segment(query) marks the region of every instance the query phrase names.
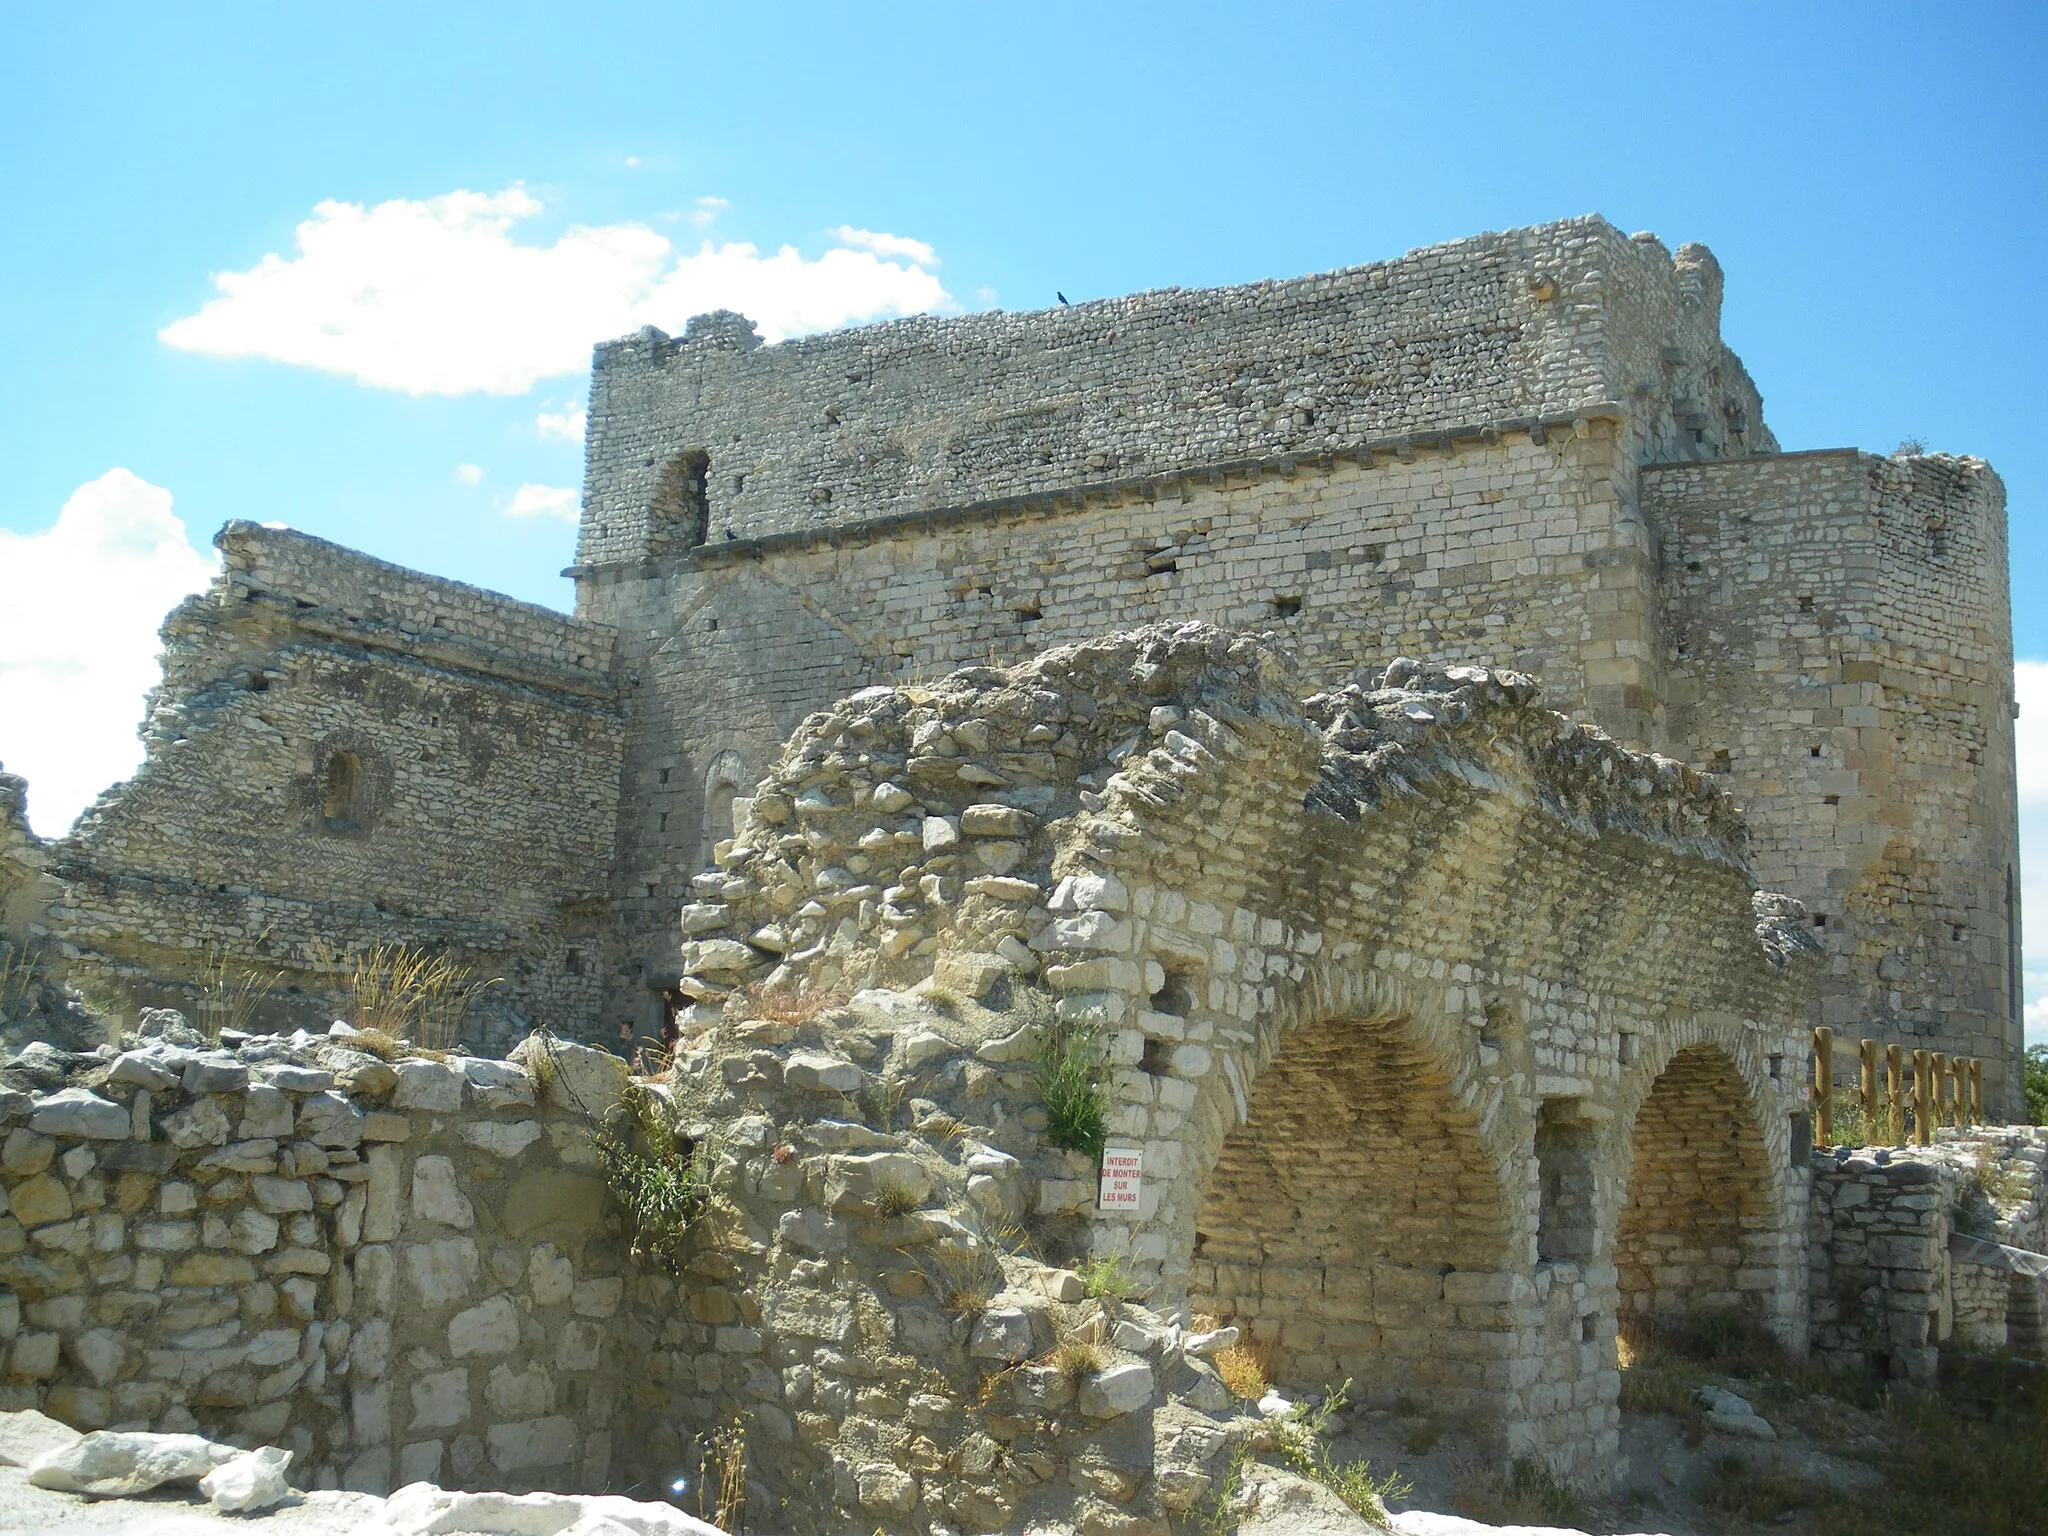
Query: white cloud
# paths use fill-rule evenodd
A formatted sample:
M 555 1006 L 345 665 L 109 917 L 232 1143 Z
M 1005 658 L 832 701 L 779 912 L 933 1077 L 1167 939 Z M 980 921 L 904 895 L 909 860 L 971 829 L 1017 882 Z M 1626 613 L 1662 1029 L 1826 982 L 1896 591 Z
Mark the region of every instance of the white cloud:
M 218 567 L 217 557 L 194 550 L 168 492 L 118 467 L 74 491 L 48 529 L 26 534 L 0 531 L 0 763 L 28 779 L 31 822 L 43 836 L 60 835 L 105 787 L 131 773 L 144 755 L 136 733 L 147 690 L 159 680 L 157 630 L 168 610 L 186 595 L 206 587 Z
M 297 229 L 295 255 L 268 254 L 252 268 L 215 274 L 216 298 L 159 331 L 160 340 L 177 349 L 226 358 L 259 358 L 346 375 L 364 384 L 415 394 L 524 393 L 541 380 L 585 369 L 593 343 L 651 324 L 679 333 L 691 315 L 726 307 L 748 314 L 769 341 L 886 317 L 954 307 L 922 242 L 853 229 L 867 247 L 844 243 L 812 259 L 787 246 L 767 255 L 749 243 L 704 244 L 679 255 L 667 238 L 641 223 L 569 227 L 551 245 L 520 244 L 513 227 L 542 213 L 542 203 L 517 185 L 491 195 L 462 191 L 422 200 L 395 200 L 373 206 L 323 201 Z M 723 199 L 699 199 L 699 214 L 715 215 Z
M 556 518 L 573 525 L 578 521 L 580 496 L 575 489 L 535 483 L 526 483 L 519 486 L 504 509 L 505 516 L 520 518 Z
M 581 443 L 585 436 L 587 413 L 583 402 L 571 400 L 558 412 L 543 411 L 536 416 L 535 424 L 537 436 L 544 441 Z
M 880 257 L 906 260 L 918 266 L 933 267 L 940 265 L 939 259 L 930 244 L 910 238 L 843 225 L 828 231 L 841 245 L 869 251 Z
M 696 199 L 693 212 L 689 215 L 691 223 L 700 230 L 708 228 L 716 219 L 718 215 L 730 206 L 728 200 L 721 197 L 705 196 Z
M 482 467 L 472 463 L 461 463 L 455 468 L 454 477 L 457 482 L 465 486 L 476 486 L 484 478 L 485 472 Z
M 627 155 L 624 161 L 625 166 L 629 168 L 636 168 L 640 166 L 641 162 L 640 158 L 636 155 Z
M 2015 663 L 2015 696 L 2020 709 L 2015 724 L 2021 855 L 2026 1040 L 2029 1044 L 2048 1043 L 2048 661 L 2023 659 Z

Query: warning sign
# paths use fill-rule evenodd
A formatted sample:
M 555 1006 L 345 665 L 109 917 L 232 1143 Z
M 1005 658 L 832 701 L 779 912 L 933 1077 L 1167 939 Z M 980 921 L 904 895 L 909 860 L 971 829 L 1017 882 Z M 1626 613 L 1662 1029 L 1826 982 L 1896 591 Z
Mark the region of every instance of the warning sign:
M 1098 1198 L 1098 1209 L 1104 1211 L 1120 1210 L 1136 1212 L 1139 1208 L 1142 1183 L 1142 1150 L 1135 1148 L 1112 1148 L 1105 1149 L 1102 1162 Z

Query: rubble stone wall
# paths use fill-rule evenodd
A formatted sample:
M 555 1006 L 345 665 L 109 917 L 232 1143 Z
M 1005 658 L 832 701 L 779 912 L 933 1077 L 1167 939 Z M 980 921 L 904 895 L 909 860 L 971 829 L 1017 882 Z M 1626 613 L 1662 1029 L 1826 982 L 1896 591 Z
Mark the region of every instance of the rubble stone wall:
M 0 1089 L 0 1342 L 5 1406 L 40 1408 L 72 1425 L 200 1432 L 239 1443 L 289 1446 L 311 1485 L 379 1492 L 422 1478 L 453 1486 L 603 1490 L 625 1482 L 612 1432 L 637 1364 L 628 1317 L 633 1279 L 623 1245 L 611 1238 L 590 1127 L 625 1080 L 624 1064 L 575 1068 L 576 1102 L 512 1063 L 474 1059 L 382 1061 L 335 1041 L 269 1042 L 239 1052 L 145 1040 L 120 1056 L 69 1058 L 34 1046 L 6 1077 L 65 1086 Z
M 166 669 L 144 729 L 151 753 L 134 778 L 107 793 L 51 855 L 65 891 L 50 920 L 73 951 L 75 978 L 137 1005 L 171 1002 L 194 1012 L 191 986 L 208 954 L 219 950 L 255 974 L 283 973 L 272 995 L 278 1009 L 324 1028 L 338 959 L 383 942 L 428 945 L 496 978 L 471 1040 L 503 1049 L 535 1019 L 573 1030 L 593 1020 L 605 965 L 606 903 L 617 816 L 620 728 L 611 696 L 611 632 L 546 610 L 394 568 L 302 535 L 232 523 L 220 537 L 226 568 L 212 590 L 183 604 L 165 624 Z
M 1934 1147 L 1816 1151 L 1809 1235 L 1814 1351 L 1822 1358 L 1845 1366 L 1873 1366 L 1903 1380 L 1925 1384 L 1934 1381 L 1945 1344 L 1967 1349 L 2040 1348 L 2043 1286 L 2048 1282 L 2048 1258 L 2042 1255 L 2042 1210 L 2048 1203 L 2048 1145 L 2036 1128 L 1943 1131 Z

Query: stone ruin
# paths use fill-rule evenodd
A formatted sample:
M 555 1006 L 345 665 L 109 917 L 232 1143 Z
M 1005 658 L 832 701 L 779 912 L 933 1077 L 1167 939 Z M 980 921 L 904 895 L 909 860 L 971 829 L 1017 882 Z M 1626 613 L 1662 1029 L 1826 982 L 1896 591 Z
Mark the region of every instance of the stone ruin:
M 18 780 L 0 780 L 0 907 L 15 979 L 0 1024 L 28 1044 L 0 1063 L 0 1408 L 289 1448 L 308 1484 L 376 1492 L 411 1483 L 660 1495 L 718 1432 L 745 1432 L 751 1509 L 774 1528 L 1162 1536 L 1207 1497 L 1231 1448 L 1271 1432 L 1223 1388 L 1215 1351 L 1254 1344 L 1284 1397 L 1407 1395 L 1587 1487 L 1616 1472 L 1620 1333 L 1702 1311 L 1741 1311 L 1792 1349 L 1925 1385 L 1957 1349 L 2043 1349 L 2042 1140 L 2023 1129 L 1945 1129 L 1927 1148 L 1813 1149 L 1812 1029 L 1856 1026 L 1980 1060 L 1993 1118 L 2016 1104 L 2018 920 L 2002 497 L 1977 460 L 1779 454 L 1752 383 L 1718 336 L 1719 267 L 1583 219 L 1294 283 L 1113 301 L 1054 316 L 918 321 L 763 349 L 735 315 L 599 348 L 575 619 L 249 524 L 223 529 L 221 582 L 171 615 L 144 768 L 52 845 L 27 833 Z M 391 942 L 453 957 L 498 981 L 445 1052 L 334 1023 L 347 954 Z M 201 963 L 268 976 L 243 1028 L 217 1031 Z M 1082 1063 L 1092 1129 L 1048 1104 L 1048 1061 Z
M 1590 1486 L 1615 1470 L 1618 1329 L 1703 1308 L 1742 1308 L 1789 1345 L 1927 1380 L 1938 1341 L 2038 1340 L 2041 1143 L 2003 1131 L 2029 1195 L 1965 1233 L 1982 1146 L 1953 1139 L 1926 1153 L 1808 1157 L 1803 1006 L 1819 957 L 1798 902 L 1751 889 L 1740 818 L 1712 780 L 1555 714 L 1523 675 L 1395 661 L 1377 680 L 1307 696 L 1287 656 L 1265 642 L 1196 624 L 1114 636 L 919 686 L 866 688 L 807 720 L 737 818 L 682 920 L 691 1017 L 667 1072 L 635 1080 L 616 1056 L 537 1033 L 505 1061 L 399 1052 L 346 1027 L 207 1043 L 172 1013 L 91 1054 L 31 1045 L 0 1070 L 0 1336 L 9 1342 L 0 1407 L 39 1406 L 70 1423 L 189 1430 L 292 1449 L 309 1485 L 544 1487 L 657 1495 L 719 1426 L 745 1425 L 755 1522 L 775 1529 L 1163 1533 L 1211 1488 L 1222 1458 L 1264 1422 L 1234 1406 L 1209 1356 L 1233 1336 L 1261 1345 L 1282 1393 L 1410 1393 Z M 1107 1150 L 1141 1160 L 1133 1208 L 1104 1209 L 1093 1155 L 1054 1144 L 1037 1065 L 1050 1035 L 1098 1040 L 1108 1076 Z M 617 1208 L 620 1125 L 652 1126 L 700 1172 L 703 1200 L 679 1242 L 653 1241 Z M 1080 1270 L 1111 1259 L 1143 1300 L 1091 1297 Z

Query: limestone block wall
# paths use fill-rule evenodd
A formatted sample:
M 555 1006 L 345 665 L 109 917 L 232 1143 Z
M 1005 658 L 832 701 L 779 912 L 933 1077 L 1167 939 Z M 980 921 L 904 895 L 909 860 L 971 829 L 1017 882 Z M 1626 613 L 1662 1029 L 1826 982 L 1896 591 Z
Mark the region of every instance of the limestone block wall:
M 809 719 L 743 812 L 739 835 L 683 914 L 685 982 L 707 1023 L 738 982 L 829 988 L 936 982 L 981 997 L 1036 975 L 1072 1017 L 1098 1021 L 1117 1071 L 1112 1144 L 1141 1150 L 1148 1179 L 1136 1212 L 1093 1212 L 1088 1245 L 1153 1281 L 1156 1301 L 1237 1320 L 1273 1348 L 1282 1380 L 1312 1386 L 1331 1369 L 1396 1375 L 1423 1394 L 1497 1424 L 1506 1445 L 1592 1477 L 1613 1452 L 1620 1214 L 1649 1101 L 1667 1070 L 1710 1058 L 1751 1152 L 1740 1256 L 1699 1286 L 1757 1309 L 1797 1348 L 1804 1336 L 1804 1182 L 1788 1155 L 1799 1080 L 1779 1070 L 1797 1043 L 1798 981 L 1781 967 L 1806 944 L 1795 902 L 1753 906 L 1733 810 L 1696 775 L 1667 760 L 1634 756 L 1540 708 L 1526 678 L 1402 663 L 1381 679 L 1298 702 L 1281 652 L 1192 623 L 1055 650 L 1017 669 L 972 668 L 927 687 L 866 690 Z M 1041 1180 L 1040 1214 L 1090 1209 L 1085 1181 Z
M 2011 651 L 2003 487 L 1981 461 L 1940 457 L 1887 459 L 1847 451 L 1645 469 L 1642 505 L 1661 545 L 1663 658 L 1668 750 L 1720 775 L 1751 815 L 1753 856 L 1762 879 L 1807 901 L 1829 957 L 1829 981 L 1816 1001 L 1814 1022 L 1891 1039 L 1919 1037 L 1938 1049 L 1986 1059 L 1986 1103 L 1996 1114 L 2020 1113 L 2021 996 Z
M 64 887 L 50 922 L 71 949 L 76 977 L 132 1005 L 172 1001 L 191 1007 L 190 986 L 210 953 L 224 953 L 261 974 L 284 972 L 270 1006 L 300 1022 L 326 1023 L 339 958 L 381 943 L 413 943 L 456 955 L 483 978 L 498 977 L 472 1041 L 504 1047 L 538 1017 L 571 1031 L 594 1021 L 605 960 L 605 915 L 617 815 L 620 727 L 612 696 L 610 631 L 474 589 L 409 573 L 297 534 L 234 524 L 222 532 L 226 569 L 210 593 L 186 602 L 166 623 L 166 671 L 144 728 L 150 754 L 133 779 L 107 793 L 52 855 Z
M 222 1440 L 289 1446 L 309 1485 L 379 1492 L 421 1478 L 453 1486 L 602 1490 L 626 1483 L 612 1430 L 639 1362 L 632 1348 L 633 1271 L 605 1228 L 606 1198 L 590 1142 L 592 1118 L 624 1081 L 624 1065 L 578 1067 L 580 1097 L 548 1092 L 516 1064 L 475 1059 L 382 1061 L 338 1041 L 269 1039 L 215 1051 L 177 1024 L 117 1055 L 70 1057 L 38 1045 L 7 1065 L 0 1094 L 0 1403 L 42 1409 L 75 1426 L 197 1430 Z
M 2041 1252 L 2041 1212 L 2048 1190 L 2042 1134 L 2034 1129 L 1945 1132 L 1934 1148 L 1846 1149 L 1813 1154 L 1814 1187 L 1809 1234 L 1815 1352 L 1845 1365 L 1874 1365 L 1900 1379 L 1925 1383 L 1935 1379 L 1941 1348 L 2037 1350 L 2043 1344 L 2041 1301 L 2048 1260 Z
M 1282 454 L 1313 454 L 1380 437 L 1581 409 L 1598 401 L 1631 401 L 1636 457 L 1690 457 L 1774 449 L 1753 385 L 1719 338 L 1720 269 L 1701 246 L 1671 254 L 1654 236 L 1631 239 L 1597 216 L 1453 242 L 1382 263 L 1292 280 L 1194 292 L 1171 289 L 1032 313 L 911 319 L 763 347 L 742 316 L 700 316 L 679 341 L 651 329 L 596 350 L 580 566 L 630 564 L 685 548 L 705 531 L 714 539 L 821 530 L 867 518 Z
M 859 534 L 730 551 L 715 545 L 661 581 L 598 572 L 583 579 L 584 609 L 612 616 L 632 675 L 617 904 L 630 958 L 615 1010 L 646 1024 L 653 985 L 673 982 L 673 909 L 729 824 L 706 829 L 711 792 L 734 776 L 744 795 L 804 715 L 872 682 L 935 677 L 961 665 L 1010 660 L 1101 634 L 1107 622 L 1203 622 L 1266 635 L 1293 656 L 1312 686 L 1339 686 L 1396 654 L 1448 665 L 1483 654 L 1552 680 L 1558 694 L 1625 737 L 1649 737 L 1653 553 L 1644 527 L 1625 503 L 1615 419 L 1602 417 L 1426 447 L 1259 466 L 1084 498 L 1050 498 Z

